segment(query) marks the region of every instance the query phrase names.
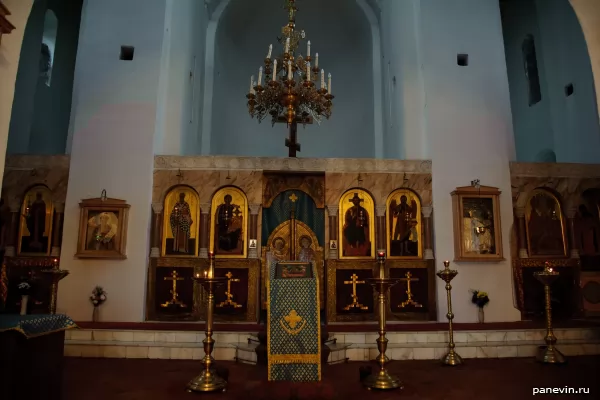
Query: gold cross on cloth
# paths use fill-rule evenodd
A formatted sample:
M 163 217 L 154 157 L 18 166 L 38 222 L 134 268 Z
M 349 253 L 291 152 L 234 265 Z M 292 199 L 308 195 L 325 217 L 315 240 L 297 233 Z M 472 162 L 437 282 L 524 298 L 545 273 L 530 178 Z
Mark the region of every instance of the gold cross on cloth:
M 177 282 L 185 280 L 186 279 L 179 276 L 176 270 L 173 270 L 170 276 L 164 277 L 164 281 L 172 281 L 172 289 L 170 292 L 173 298 L 160 305 L 164 308 L 171 306 L 187 307 L 186 305 L 178 299 L 179 295 L 177 292 Z
M 368 307 L 363 305 L 359 303 L 358 299 L 357 290 L 357 285 L 367 283 L 363 280 L 359 282 L 358 277 L 355 273 L 353 273 L 350 281 L 343 281 L 344 284 L 352 285 L 352 303 L 343 308 L 346 312 L 352 309 L 368 310 Z
M 295 193 L 291 193 L 293 194 L 289 196 L 289 198 L 293 204 L 294 203 L 298 200 L 298 198 Z
M 413 300 L 413 294 L 411 290 L 411 282 L 415 282 L 419 281 L 419 278 L 413 278 L 413 274 L 409 271 L 405 273 L 405 278 L 399 279 L 402 281 L 406 281 L 407 285 L 406 296 L 407 294 L 407 300 L 398 305 L 399 308 L 404 308 L 409 305 L 411 305 L 417 308 L 422 308 L 423 305 Z
M 227 291 L 225 292 L 226 298 L 227 299 L 216 306 L 220 308 L 228 306 L 235 308 L 240 308 L 243 306 L 233 301 L 233 295 L 231 292 L 231 286 L 232 282 L 240 282 L 240 279 L 236 278 L 233 278 L 233 275 L 231 271 L 227 271 L 229 272 L 224 276 L 228 278 L 227 285 Z

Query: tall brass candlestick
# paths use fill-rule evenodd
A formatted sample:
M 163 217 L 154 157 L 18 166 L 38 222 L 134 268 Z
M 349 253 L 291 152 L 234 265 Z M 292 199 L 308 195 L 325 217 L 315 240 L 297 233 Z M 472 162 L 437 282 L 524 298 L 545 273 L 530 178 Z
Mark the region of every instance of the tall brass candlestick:
M 377 340 L 379 354 L 376 360 L 380 367 L 378 372 L 367 377 L 362 383 L 370 390 L 375 389 L 383 390 L 396 389 L 403 389 L 403 384 L 398 377 L 389 374 L 385 366 L 389 362 L 389 358 L 385 355 L 388 341 L 386 337 L 386 319 L 387 295 L 389 288 L 398 283 L 400 279 L 386 277 L 385 266 L 385 254 L 382 252 L 378 252 L 378 267 L 374 272 L 374 277 L 366 280 L 371 284 L 378 293 L 379 319 L 379 337 Z
M 444 269 L 437 272 L 437 276 L 441 279 L 446 282 L 447 300 L 448 312 L 446 316 L 449 322 L 449 336 L 448 353 L 440 360 L 446 365 L 455 366 L 463 364 L 463 360 L 455 350 L 455 344 L 453 338 L 453 321 L 454 315 L 452 311 L 451 291 L 452 287 L 450 283 L 458 273 L 456 270 L 449 270 L 450 261 L 444 261 Z
M 550 285 L 559 277 L 559 273 L 553 270 L 548 262 L 546 261 L 544 271 L 534 273 L 534 277 L 544 285 L 545 295 L 546 332 L 545 341 L 547 346 L 541 346 L 536 357 L 539 362 L 553 364 L 562 364 L 566 362 L 566 358 L 555 346 L 557 339 L 553 332 L 552 321 L 551 298 L 551 292 Z
M 202 360 L 204 367 L 202 373 L 190 381 L 187 385 L 188 392 L 211 392 L 220 390 L 225 391 L 227 386 L 227 382 L 223 378 L 219 377 L 216 371 L 213 367 L 214 359 L 211 355 L 213 350 L 215 341 L 212 337 L 213 333 L 213 315 L 215 302 L 214 297 L 214 291 L 216 287 L 223 285 L 227 282 L 227 277 L 215 277 L 214 258 L 212 251 L 209 255 L 209 269 L 205 276 L 194 275 L 194 280 L 201 284 L 208 295 L 205 330 L 205 339 L 203 340 L 205 356 Z

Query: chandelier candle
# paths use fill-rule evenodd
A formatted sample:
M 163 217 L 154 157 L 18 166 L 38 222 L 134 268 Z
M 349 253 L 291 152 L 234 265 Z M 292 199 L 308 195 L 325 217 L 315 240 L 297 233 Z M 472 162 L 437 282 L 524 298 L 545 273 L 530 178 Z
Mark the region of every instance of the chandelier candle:
M 297 11 L 295 0 L 286 0 L 286 9 L 288 13 L 288 24 L 282 28 L 282 35 L 279 41 L 283 48 L 283 55 L 272 54 L 273 46 L 270 44 L 267 56 L 264 60 L 264 66 L 259 69 L 258 83 L 254 83 L 254 78 L 251 79 L 251 88 L 246 96 L 250 115 L 260 122 L 270 116 L 272 124 L 279 123 L 284 123 L 288 126 L 289 135 L 284 144 L 289 148 L 289 157 L 295 157 L 300 150 L 300 145 L 297 141 L 297 124 L 311 124 L 315 122 L 320 124 L 323 119 L 329 119 L 332 113 L 332 101 L 334 97 L 331 90 L 331 74 L 328 74 L 327 87 L 325 80 L 325 71 L 319 68 L 318 52 L 315 56 L 314 64 L 311 55 L 311 41 L 306 42 L 306 56 L 299 54 L 300 43 L 305 39 L 305 32 L 296 30 L 295 16 Z M 319 70 L 321 73 L 321 85 L 318 89 Z

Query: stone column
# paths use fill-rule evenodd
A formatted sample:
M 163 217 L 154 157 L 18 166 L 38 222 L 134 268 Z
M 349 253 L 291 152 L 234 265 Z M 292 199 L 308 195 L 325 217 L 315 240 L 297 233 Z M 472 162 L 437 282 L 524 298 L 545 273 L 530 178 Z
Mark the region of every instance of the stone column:
M 333 240 L 338 241 L 338 219 L 339 205 L 327 205 L 328 216 L 329 222 L 329 241 Z M 339 249 L 331 249 L 329 243 L 325 244 L 328 251 L 328 259 L 338 259 Z M 341 244 L 337 243 L 338 248 Z
M 210 238 L 210 226 L 211 214 L 210 216 L 211 204 L 209 203 L 200 204 L 201 211 L 200 224 L 200 234 L 199 257 L 207 259 L 208 257 L 208 250 Z
M 8 228 L 7 237 L 7 245 L 5 249 L 5 257 L 12 257 L 16 256 L 16 248 L 18 237 L 19 225 L 20 219 L 21 205 L 17 202 L 9 204 L 9 208 L 11 215 L 10 223 Z
M 434 255 L 432 245 L 433 242 L 432 237 L 432 224 L 431 222 L 432 206 L 424 206 L 421 210 L 423 218 L 422 224 L 423 226 L 424 246 L 424 259 L 434 259 Z
M 151 237 L 152 243 L 150 255 L 151 258 L 156 258 L 160 257 L 161 251 L 161 230 L 163 210 L 164 207 L 162 203 L 153 203 L 152 206 L 153 214 L 152 231 L 152 235 Z
M 580 259 L 580 250 L 576 238 L 576 224 L 575 220 L 577 213 L 577 208 L 570 208 L 566 211 L 568 222 L 568 236 L 570 243 L 570 258 L 575 259 Z
M 249 248 L 248 253 L 248 258 L 255 259 L 259 258 L 258 247 L 258 218 L 261 207 L 261 204 L 252 204 L 248 206 L 250 210 L 249 231 L 249 242 L 255 239 L 256 245 L 254 248 Z
M 62 230 L 64 218 L 64 203 L 54 202 L 53 206 L 55 214 L 53 222 L 52 241 L 51 253 L 51 257 L 60 257 L 61 245 L 62 234 Z
M 515 209 L 515 215 L 517 218 L 518 223 L 517 227 L 518 243 L 518 257 L 522 259 L 528 259 L 527 240 L 526 224 L 525 215 L 525 207 L 520 207 Z
M 386 221 L 385 217 L 386 213 L 386 205 L 380 206 L 375 206 L 376 218 L 375 230 L 376 240 L 376 251 L 379 252 L 383 251 L 385 254 L 386 248 L 386 237 L 387 239 L 386 230 Z

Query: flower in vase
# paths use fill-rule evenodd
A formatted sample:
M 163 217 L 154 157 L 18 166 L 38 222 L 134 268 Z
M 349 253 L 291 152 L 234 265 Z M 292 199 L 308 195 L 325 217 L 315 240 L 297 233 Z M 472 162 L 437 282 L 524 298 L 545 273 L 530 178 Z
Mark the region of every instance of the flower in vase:
M 477 307 L 482 308 L 489 303 L 490 300 L 488 294 L 485 292 L 477 290 L 472 290 L 472 303 L 476 305 Z
M 103 293 L 100 297 L 101 302 L 102 301 L 105 301 L 106 299 L 106 297 Z

